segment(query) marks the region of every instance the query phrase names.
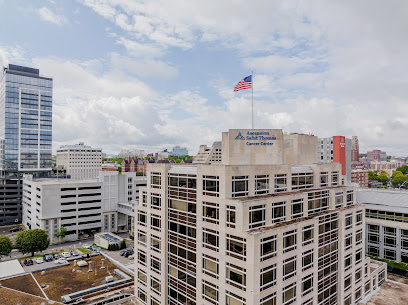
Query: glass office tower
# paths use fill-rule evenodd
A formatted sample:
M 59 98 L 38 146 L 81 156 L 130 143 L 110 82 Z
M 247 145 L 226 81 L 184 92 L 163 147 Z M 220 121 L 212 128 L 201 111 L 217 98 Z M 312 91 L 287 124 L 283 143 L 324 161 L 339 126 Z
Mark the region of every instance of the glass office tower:
M 39 69 L 25 67 L 9 64 L 8 68 L 4 68 L 0 76 L 0 225 L 21 222 L 21 182 L 23 173 L 31 173 L 36 177 L 47 176 L 51 169 L 52 163 L 52 157 L 51 153 L 52 145 L 52 78 L 40 76 Z

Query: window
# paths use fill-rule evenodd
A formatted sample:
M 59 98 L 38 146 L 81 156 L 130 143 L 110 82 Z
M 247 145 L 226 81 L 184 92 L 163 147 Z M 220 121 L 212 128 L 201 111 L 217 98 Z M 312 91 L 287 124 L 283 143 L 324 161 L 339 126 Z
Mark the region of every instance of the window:
M 235 208 L 236 207 L 227 205 L 226 210 L 226 216 L 227 218 L 226 223 L 227 227 L 235 228 L 235 224 L 236 220 L 235 216 Z
M 203 297 L 208 300 L 208 297 L 210 300 L 208 301 L 218 301 L 218 286 L 204 280 L 203 281 L 202 287 L 203 291 Z
M 276 256 L 276 242 L 277 238 L 276 235 L 273 235 L 273 236 L 261 239 L 261 261 L 264 261 L 271 258 Z
M 345 264 L 345 270 L 347 270 L 351 267 L 352 263 L 352 254 L 350 254 L 345 257 L 345 261 L 344 266 Z
M 290 278 L 291 277 L 296 275 L 296 256 L 287 259 L 283 261 L 283 279 L 284 281 Z
M 138 224 L 144 226 L 146 226 L 147 220 L 146 213 L 141 211 L 138 211 Z
M 350 233 L 346 235 L 345 240 L 345 250 L 347 250 L 351 248 L 352 246 L 352 233 Z
M 294 199 L 296 200 L 292 200 L 292 219 L 298 218 L 303 216 L 303 199 Z
M 151 219 L 151 229 L 159 231 L 161 230 L 161 219 L 157 217 L 161 217 L 159 216 L 152 216 Z
M 303 278 L 302 281 L 302 288 L 301 286 L 302 292 L 302 296 L 304 296 L 313 290 L 313 274 L 311 274 L 308 276 Z
M 359 264 L 362 260 L 362 249 L 360 249 L 356 252 L 355 257 L 355 265 Z
M 159 280 L 152 277 L 151 278 L 151 289 L 157 293 L 160 294 L 161 292 L 161 285 Z
M 353 204 L 353 191 L 351 190 L 352 191 L 347 191 L 346 198 L 346 205 L 348 206 Z
M 142 285 L 146 285 L 147 277 L 143 270 L 138 269 L 138 282 L 144 284 Z
M 332 180 L 332 186 L 340 185 L 339 184 L 339 172 L 337 171 L 333 172 L 332 172 L 331 176 Z
M 138 299 L 144 303 L 145 305 L 146 303 L 147 297 L 145 292 L 141 289 L 139 287 L 138 292 L 138 296 L 137 294 Z
M 226 294 L 226 305 L 245 305 L 245 299 L 239 296 L 227 291 Z
M 329 203 L 329 193 L 326 189 L 326 191 L 317 191 L 308 193 L 308 214 L 311 215 L 328 209 Z
M 292 190 L 302 189 L 309 188 L 313 187 L 313 173 L 292 173 Z
M 388 249 L 384 249 L 384 256 L 386 259 L 393 260 L 395 261 L 396 259 L 396 251 L 394 250 Z
M 203 221 L 209 222 L 211 223 L 218 224 L 219 222 L 219 204 L 211 203 L 207 202 L 203 202 Z
M 146 233 L 142 231 L 138 231 L 138 243 L 141 244 L 146 245 L 147 237 L 146 238 Z
M 255 195 L 268 194 L 269 192 L 269 175 L 256 175 L 255 178 Z
M 151 187 L 154 188 L 161 188 L 161 173 L 157 173 L 153 172 L 151 174 Z
M 248 190 L 248 176 L 233 176 L 232 179 L 232 197 L 238 197 L 247 196 L 249 191 Z
M 266 289 L 275 285 L 276 283 L 276 264 L 274 264 L 265 268 L 261 269 L 260 278 L 260 290 L 262 291 Z
M 245 291 L 246 282 L 246 278 L 245 269 L 240 268 L 231 264 L 227 263 L 226 272 L 227 283 L 232 285 L 238 288 L 243 289 L 243 287 Z
M 343 192 L 337 192 L 339 193 L 335 193 L 335 208 L 338 209 L 342 207 L 343 205 Z
M 161 248 L 161 242 L 159 237 L 153 237 L 152 235 L 151 240 L 151 249 L 156 251 L 159 252 L 160 252 Z
M 311 243 L 313 243 L 314 237 L 314 226 L 312 225 L 308 226 L 307 226 L 302 229 L 302 238 L 303 246 L 307 245 Z
M 323 187 L 328 186 L 328 172 L 321 172 L 320 175 L 320 187 Z
M 361 287 L 356 291 L 355 296 L 355 303 L 358 303 L 361 299 Z
M 307 251 L 302 254 L 302 271 L 304 271 L 312 267 L 313 267 L 313 249 Z
M 283 235 L 283 252 L 285 253 L 293 250 L 296 249 L 296 236 L 297 230 L 290 230 L 292 231 L 284 232 Z
M 219 197 L 219 176 L 203 176 L 203 195 L 210 196 Z
M 260 301 L 261 301 L 261 305 L 277 305 L 276 300 L 276 292 L 272 293 L 272 294 L 267 296 L 267 297 L 262 298 Z
M 227 234 L 227 246 L 226 251 L 228 256 L 231 256 L 242 260 L 246 260 L 246 239 Z
M 358 244 L 362 243 L 362 229 L 361 229 L 356 232 L 356 236 L 355 241 L 356 245 L 360 245 Z
M 194 203 L 177 200 L 173 199 L 169 199 L 169 208 L 172 209 L 190 213 L 192 213 L 196 214 L 196 204 Z
M 345 228 L 346 230 L 351 228 L 352 226 L 352 215 L 351 213 L 346 215 L 345 216 Z
M 161 265 L 160 260 L 152 257 L 151 260 L 151 270 L 155 271 L 160 273 L 161 269 Z
M 138 263 L 144 266 L 146 266 L 146 256 L 145 252 L 139 249 L 138 252 Z
M 296 282 L 292 284 L 287 286 L 283 289 L 283 297 L 282 295 L 283 301 L 283 305 L 291 304 L 295 302 L 296 300 Z
M 285 174 L 276 174 L 275 177 L 275 192 L 283 192 L 287 191 L 287 175 Z
M 355 282 L 356 284 L 361 280 L 362 276 L 362 270 L 360 267 L 355 273 Z
M 260 206 L 255 206 L 249 207 L 249 228 L 254 228 L 262 226 L 266 225 L 265 224 L 265 205 L 258 205 Z
M 160 194 L 151 194 L 151 207 L 154 209 L 160 210 L 161 208 L 161 201 Z
M 216 278 L 218 278 L 219 270 L 218 259 L 204 254 L 203 261 L 203 273 L 208 274 L 206 275 L 214 276 L 214 274 Z
M 362 223 L 362 211 L 357 211 L 356 214 L 356 225 L 358 225 Z
M 344 281 L 344 289 L 346 290 L 351 287 L 351 274 L 350 274 L 347 276 L 346 277 Z
M 218 252 L 219 251 L 218 247 L 219 245 L 219 241 L 218 232 L 204 228 L 203 230 L 207 230 L 203 232 L 203 247 L 208 248 L 214 250 Z
M 277 203 L 272 203 L 272 223 L 277 223 L 282 222 L 286 220 L 286 202 L 275 202 Z

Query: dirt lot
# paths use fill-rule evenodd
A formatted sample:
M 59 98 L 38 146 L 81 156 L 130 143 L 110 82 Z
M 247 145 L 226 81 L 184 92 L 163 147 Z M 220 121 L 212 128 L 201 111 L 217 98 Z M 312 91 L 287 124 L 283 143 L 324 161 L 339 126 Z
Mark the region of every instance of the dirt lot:
M 367 305 L 404 305 L 408 304 L 408 285 L 403 284 L 386 280 L 384 284 L 381 287 L 379 292 L 372 297 L 370 301 L 367 302 Z M 358 305 L 363 304 L 362 302 Z
M 0 281 L 1 284 L 6 287 L 38 296 L 43 297 L 44 297 L 40 289 L 34 280 L 31 275 L 26 275 L 22 276 L 16 277 L 9 279 Z M 0 304 L 8 304 L 6 303 L 1 303 L 0 301 Z
M 49 302 L 45 299 L 19 292 L 3 287 L 4 288 L 0 288 L 0 304 L 15 305 L 34 305 L 49 304 Z M 56 303 L 54 302 L 55 305 L 59 304 L 63 304 L 61 303 Z
M 104 261 L 105 268 L 108 264 L 108 268 L 100 269 L 101 265 L 101 256 L 92 258 L 92 268 L 94 272 L 89 272 L 89 281 L 88 278 L 88 266 L 80 267 L 74 267 L 71 261 L 69 265 L 45 271 L 44 276 L 39 272 L 33 273 L 34 277 L 36 278 L 40 285 L 50 285 L 44 291 L 50 299 L 57 301 L 61 301 L 61 296 L 103 284 L 102 282 L 108 274 L 108 269 L 117 280 L 119 277 L 113 274 L 113 270 L 118 268 L 106 260 Z M 81 270 L 83 272 L 77 272 L 77 270 Z M 75 272 L 71 271 L 75 268 Z M 95 270 L 97 267 L 97 273 Z

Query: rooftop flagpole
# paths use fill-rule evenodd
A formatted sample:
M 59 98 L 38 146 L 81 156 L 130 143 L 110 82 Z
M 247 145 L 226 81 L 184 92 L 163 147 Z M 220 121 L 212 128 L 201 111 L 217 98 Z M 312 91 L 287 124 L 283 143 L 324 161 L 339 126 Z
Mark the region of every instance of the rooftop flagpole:
M 254 129 L 254 120 L 253 105 L 253 82 L 254 84 L 253 79 L 253 71 L 251 71 L 251 80 L 252 84 L 251 89 L 252 87 L 252 129 Z

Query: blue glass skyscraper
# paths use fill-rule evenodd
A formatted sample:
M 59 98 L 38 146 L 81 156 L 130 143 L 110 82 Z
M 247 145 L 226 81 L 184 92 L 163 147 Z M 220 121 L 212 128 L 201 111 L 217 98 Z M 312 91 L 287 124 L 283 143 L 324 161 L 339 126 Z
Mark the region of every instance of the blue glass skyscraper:
M 28 172 L 36 177 L 47 176 L 52 166 L 52 88 L 53 82 L 52 78 L 40 76 L 39 69 L 25 67 L 9 64 L 8 68 L 4 68 L 0 76 L 0 225 L 21 222 L 21 188 L 22 175 Z

